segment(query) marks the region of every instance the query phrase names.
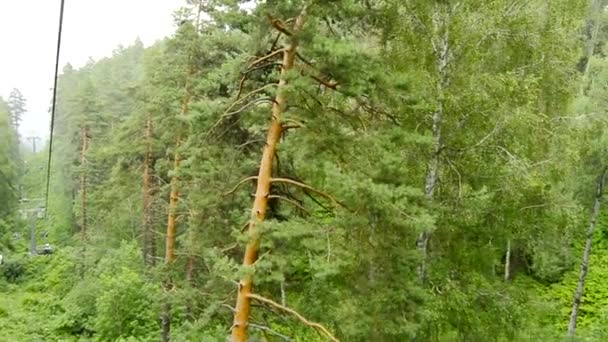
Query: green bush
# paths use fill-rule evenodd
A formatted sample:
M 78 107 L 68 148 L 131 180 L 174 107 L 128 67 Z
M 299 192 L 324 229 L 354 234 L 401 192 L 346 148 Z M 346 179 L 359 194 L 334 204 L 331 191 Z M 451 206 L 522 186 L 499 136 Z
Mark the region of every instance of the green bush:
M 125 267 L 116 274 L 103 274 L 100 279 L 101 291 L 96 301 L 97 314 L 94 321 L 94 326 L 99 338 L 103 340 L 115 340 L 135 337 L 138 341 L 158 339 L 158 308 L 157 304 L 158 292 L 154 286 L 145 283 L 141 275 Z
M 20 281 L 24 275 L 26 270 L 25 264 L 24 260 L 16 259 L 14 260 L 10 260 L 6 261 L 2 267 L 2 273 L 6 280 L 10 283 L 16 283 Z

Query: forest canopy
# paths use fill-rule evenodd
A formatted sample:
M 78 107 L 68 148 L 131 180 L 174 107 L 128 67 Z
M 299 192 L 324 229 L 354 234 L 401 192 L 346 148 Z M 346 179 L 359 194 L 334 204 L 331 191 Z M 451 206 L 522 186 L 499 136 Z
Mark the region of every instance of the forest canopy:
M 81 68 L 65 65 L 59 74 L 50 169 L 48 144 L 30 152 L 17 132 L 28 102 L 17 89 L 0 103 L 0 236 L 0 340 L 201 341 L 562 341 L 566 336 L 581 341 L 608 341 L 608 218 L 602 206 L 608 158 L 606 129 L 608 65 L 606 0 L 462 0 L 288 0 L 188 0 L 175 14 L 175 33 L 146 48 L 139 40 Z

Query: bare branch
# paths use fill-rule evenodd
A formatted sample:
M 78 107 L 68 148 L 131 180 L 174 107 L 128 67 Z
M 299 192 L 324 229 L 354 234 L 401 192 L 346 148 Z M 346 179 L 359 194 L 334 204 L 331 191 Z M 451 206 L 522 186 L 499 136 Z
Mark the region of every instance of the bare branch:
M 312 62 L 311 62 L 300 54 L 299 52 L 296 52 L 296 57 L 300 60 L 306 64 L 311 67 L 314 67 Z
M 240 113 L 250 107 L 258 103 L 264 102 L 268 102 L 272 103 L 275 101 L 271 98 L 259 98 L 248 103 L 240 108 L 236 110 L 222 115 L 222 119 L 224 117 L 235 115 Z
M 462 198 L 462 176 L 461 174 L 449 158 L 446 156 L 445 158 L 448 163 L 453 170 L 454 170 L 458 177 L 458 198 Z
M 230 112 L 229 111 L 236 105 L 243 102 L 247 98 L 254 92 L 248 94 L 244 97 L 230 105 L 229 107 L 211 127 L 205 134 L 204 137 L 205 139 L 208 138 L 211 133 L 222 123 L 224 118 L 230 116 L 238 114 L 256 103 L 268 101 L 269 102 L 274 102 L 274 100 L 270 98 L 263 98 L 252 101 L 237 110 Z M 253 91 L 258 92 L 270 85 L 276 85 L 274 84 L 270 84 Z
M 281 34 L 279 31 L 276 36 L 274 40 L 272 45 L 271 46 L 270 51 L 273 51 L 278 43 L 278 42 L 280 38 Z
M 284 125 L 282 126 L 282 130 L 285 131 L 291 129 L 302 128 L 303 126 L 295 124 L 291 125 Z
M 497 124 L 490 132 L 474 145 L 463 149 L 461 151 L 469 150 L 474 149 L 481 146 L 486 141 L 499 130 L 499 124 Z
M 329 330 L 322 325 L 318 323 L 309 321 L 299 313 L 292 309 L 275 302 L 267 298 L 252 293 L 248 295 L 248 297 L 272 306 L 278 309 L 286 312 L 291 314 L 297 318 L 306 325 L 315 329 L 319 332 L 321 332 L 326 336 L 332 341 L 339 342 L 339 341 L 334 335 L 329 332 Z
M 241 149 L 247 146 L 256 143 L 263 142 L 267 141 L 264 139 L 253 139 L 237 146 L 237 149 Z
M 227 304 L 223 303 L 221 304 L 220 305 L 220 306 L 228 308 L 230 311 L 234 312 L 236 311 L 235 308 L 234 308 L 231 306 Z
M 240 181 L 229 191 L 224 194 L 224 195 L 228 195 L 233 193 L 243 184 L 248 181 L 253 180 L 257 180 L 258 178 L 258 176 L 252 176 L 245 178 Z
M 227 252 L 238 247 L 238 244 L 236 243 L 232 245 L 231 245 L 220 250 L 223 253 Z
M 234 102 L 225 110 L 224 115 L 230 112 L 234 107 L 243 102 L 248 98 L 256 94 L 261 92 L 267 88 L 272 87 L 278 85 L 275 83 L 269 83 L 271 84 L 267 84 L 248 93 L 242 98 L 238 99 Z
M 286 197 L 285 197 L 278 195 L 271 195 L 267 197 L 270 199 L 274 198 L 282 200 L 287 202 L 310 215 L 311 214 L 310 211 L 305 208 L 301 205 L 295 201 Z
M 275 331 L 268 327 L 252 323 L 249 323 L 249 326 L 266 332 L 276 336 L 280 337 L 285 341 L 293 341 L 293 339 L 291 337 L 287 336 Z
M 330 200 L 336 204 L 341 205 L 339 206 L 345 207 L 345 205 L 341 203 L 334 197 L 326 193 L 316 189 L 304 183 L 299 182 L 295 180 L 287 178 L 271 178 L 271 182 L 279 182 L 291 184 L 310 191 L 315 193 Z
M 274 51 L 265 56 L 261 57 L 249 64 L 250 65 L 246 68 L 249 69 L 258 64 L 275 56 L 279 54 L 284 52 L 286 50 L 283 48 Z
M 338 85 L 338 82 L 331 80 L 327 81 L 318 76 L 314 75 L 310 75 L 310 77 L 319 83 L 331 89 L 336 90 Z
M 267 16 L 270 21 L 272 26 L 278 31 L 288 36 L 292 36 L 293 34 L 287 27 L 285 22 L 277 18 L 276 18 L 269 14 L 267 14 Z
M 239 83 L 239 87 L 236 98 L 237 100 L 238 101 L 242 92 L 244 84 L 247 78 L 247 73 L 245 73 L 241 79 Z
M 282 66 L 283 64 L 279 62 L 268 62 L 270 63 L 263 64 L 258 66 L 252 67 L 243 72 L 243 74 L 248 74 L 256 70 L 262 69 L 271 66 Z

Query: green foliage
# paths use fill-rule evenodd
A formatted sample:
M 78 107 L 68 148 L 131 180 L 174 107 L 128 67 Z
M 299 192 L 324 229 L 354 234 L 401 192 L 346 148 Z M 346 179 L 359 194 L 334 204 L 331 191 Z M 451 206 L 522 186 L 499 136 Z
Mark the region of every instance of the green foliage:
M 265 221 L 257 225 L 261 240 L 259 258 L 253 266 L 241 267 L 254 187 L 279 77 L 279 54 L 260 63 L 251 64 L 287 43 L 287 34 L 278 35 L 268 22 L 271 16 L 290 26 L 307 1 L 272 0 L 241 8 L 245 1 L 211 0 L 200 5 L 208 15 L 195 22 L 198 3 L 191 1 L 175 14 L 176 33 L 145 49 L 140 40 L 78 70 L 67 64 L 59 78 L 55 144 L 47 219 L 35 222 L 57 249 L 52 256 L 21 257 L 27 241 L 13 239 L 11 234 L 23 224 L 15 221 L 19 184 L 31 195 L 43 190 L 44 156 L 26 154 L 26 172 L 20 172 L 16 127 L 26 102 L 15 94 L 9 104 L 0 99 L 0 135 L 12 143 L 0 146 L 0 204 L 0 244 L 0 252 L 7 253 L 0 280 L 0 340 L 69 340 L 154 341 L 161 332 L 158 321 L 163 303 L 171 304 L 172 341 L 223 341 L 231 326 L 236 280 L 245 274 L 254 276 L 255 292 L 297 311 L 309 320 L 321 323 L 344 341 L 550 341 L 562 339 L 570 311 L 595 176 L 606 161 L 605 117 L 608 64 L 604 54 L 607 29 L 581 42 L 586 15 L 589 27 L 606 20 L 606 14 L 589 13 L 583 0 L 529 1 L 311 1 L 303 30 L 297 34 L 299 56 L 280 93 L 288 99 L 282 121 L 286 125 L 275 157 L 273 175 L 293 182 L 272 182 Z M 608 266 L 605 220 L 602 216 L 579 320 L 579 340 L 606 340 L 607 293 L 602 281 Z M 285 312 L 257 303 L 251 314 L 250 339 L 263 340 L 324 341 L 324 337 Z M 179 192 L 175 263 L 163 264 L 170 183 Z M 586 44 L 593 45 L 588 74 L 580 75 L 577 63 Z M 426 256 L 416 246 L 421 232 L 431 234 Z M 437 182 L 432 194 L 424 187 L 435 167 Z M 419 280 L 419 266 L 424 261 L 427 269 L 424 283 Z M 80 234 L 85 217 L 88 223 L 87 235 Z M 319 83 L 336 82 L 336 90 Z M 507 253 L 510 267 L 504 280 Z
M 95 329 L 100 339 L 107 340 L 114 340 L 136 338 L 140 341 L 146 340 L 153 341 L 157 339 L 158 333 L 157 319 L 158 305 L 155 300 L 158 291 L 157 287 L 145 283 L 142 276 L 124 267 L 119 272 L 110 274 L 104 273 L 100 279 L 100 294 L 96 300 L 97 315 L 94 324 Z

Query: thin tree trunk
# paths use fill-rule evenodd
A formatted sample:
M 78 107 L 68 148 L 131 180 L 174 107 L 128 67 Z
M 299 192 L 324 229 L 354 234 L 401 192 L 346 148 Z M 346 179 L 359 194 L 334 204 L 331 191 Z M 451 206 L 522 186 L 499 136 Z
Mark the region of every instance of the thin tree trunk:
M 152 124 L 151 119 L 148 115 L 146 122 L 145 137 L 146 135 L 146 150 L 144 158 L 143 187 L 143 210 L 142 227 L 143 233 L 142 250 L 144 261 L 147 265 L 154 265 L 155 261 L 155 256 L 153 251 L 155 243 L 154 235 L 152 231 L 153 218 L 152 217 L 152 178 L 153 174 L 152 159 Z
M 285 282 L 283 279 L 280 283 L 281 300 L 281 304 L 284 306 L 287 306 L 286 299 Z
M 37 254 L 37 250 L 36 231 L 36 212 L 32 211 L 30 213 L 30 255 L 33 255 L 32 256 Z
M 591 32 L 585 47 L 585 63 L 583 71 L 583 80 L 580 91 L 582 95 L 586 95 L 586 91 L 589 85 L 589 81 L 588 79 L 590 67 L 593 57 L 598 35 L 602 25 L 601 21 L 601 17 L 603 13 L 602 5 L 603 1 L 601 0 L 591 0 L 590 9 L 591 7 L 591 17 L 589 20 L 587 25 L 591 25 Z
M 179 187 L 177 173 L 180 167 L 181 157 L 178 150 L 181 145 L 181 135 L 179 135 L 176 141 L 174 159 L 173 175 L 171 179 L 171 187 L 168 212 L 165 249 L 165 265 L 169 266 L 175 261 L 175 239 L 176 233 L 177 207 L 179 199 Z M 162 307 L 161 323 L 162 329 L 162 341 L 166 342 L 170 340 L 171 315 L 171 303 L 167 300 Z M 181 115 L 188 114 L 190 97 L 191 97 L 189 88 L 186 86 L 186 93 L 182 102 Z M 166 282 L 165 288 L 172 282 L 169 278 Z
M 161 324 L 161 330 L 162 328 L 161 337 L 161 341 L 164 342 L 169 342 L 170 340 L 171 318 L 171 305 L 169 301 L 165 301 L 162 305 Z
M 424 189 L 425 195 L 429 201 L 433 201 L 435 190 L 437 185 L 440 166 L 440 156 L 442 148 L 442 126 L 445 109 L 445 89 L 449 82 L 447 68 L 450 61 L 449 28 L 449 18 L 437 10 L 433 22 L 434 30 L 440 37 L 437 43 L 433 43 L 436 57 L 436 67 L 438 75 L 437 89 L 438 97 L 438 102 L 437 109 L 433 115 L 432 122 L 432 139 L 433 143 L 431 156 L 428 162 Z M 418 274 L 420 282 L 424 282 L 426 275 L 426 266 L 428 250 L 428 244 L 431 234 L 431 229 L 425 229 L 420 234 L 417 240 L 417 246 L 420 252 L 422 259 L 418 268 Z
M 187 284 L 190 288 L 194 288 L 195 285 L 194 282 L 195 257 L 193 255 L 189 255 L 186 267 L 186 280 Z M 193 300 L 187 300 L 186 305 L 186 318 L 190 321 L 194 321 L 193 306 Z
M 575 333 L 579 307 L 581 302 L 588 269 L 593 237 L 597 220 L 599 215 L 606 175 L 606 168 L 602 173 L 597 182 L 595 199 L 593 209 L 591 214 L 590 223 L 587 231 L 585 247 L 582 260 L 580 273 L 576 291 L 574 297 L 570 319 L 568 327 L 568 336 L 573 337 Z
M 505 260 L 504 275 L 504 281 L 506 282 L 510 280 L 510 271 L 511 251 L 511 241 L 510 238 L 507 242 L 507 247 Z
M 81 229 L 82 239 L 86 241 L 87 235 L 87 177 L 86 162 L 87 164 L 86 156 L 88 148 L 88 128 L 85 124 L 81 129 L 81 153 L 80 158 L 81 174 L 80 178 L 81 196 Z
M 174 173 L 171 179 L 171 188 L 169 201 L 168 216 L 166 235 L 165 252 L 165 264 L 169 264 L 173 262 L 175 258 L 175 238 L 176 228 L 177 206 L 179 198 L 178 183 L 178 179 L 175 173 L 179 171 L 181 161 L 179 153 L 175 151 L 173 171 Z M 181 143 L 178 137 L 175 147 L 177 151 Z
M 270 125 L 267 134 L 266 144 L 261 158 L 256 191 L 247 232 L 249 237 L 244 256 L 243 266 L 250 267 L 257 261 L 260 241 L 260 234 L 257 228 L 257 224 L 265 219 L 269 195 L 274 156 L 283 130 L 281 118 L 286 106 L 287 100 L 284 90 L 287 84 L 287 73 L 293 68 L 297 47 L 297 41 L 293 36 L 290 44 L 283 53 L 282 69 L 276 97 L 272 107 L 272 115 Z M 232 329 L 232 342 L 246 342 L 251 306 L 251 296 L 253 285 L 252 276 L 248 275 L 240 279 Z M 306 6 L 297 18 L 293 30 L 297 34 L 302 28 L 306 14 Z

